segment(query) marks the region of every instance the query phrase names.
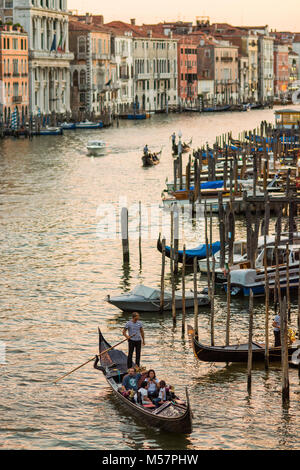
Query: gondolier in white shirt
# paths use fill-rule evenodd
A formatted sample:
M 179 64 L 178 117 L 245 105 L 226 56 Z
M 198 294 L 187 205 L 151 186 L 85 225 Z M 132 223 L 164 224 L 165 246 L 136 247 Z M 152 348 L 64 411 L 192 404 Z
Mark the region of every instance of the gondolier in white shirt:
M 123 330 L 123 334 L 128 340 L 128 360 L 127 364 L 128 368 L 132 368 L 132 362 L 134 350 L 136 351 L 136 364 L 139 368 L 140 364 L 141 348 L 143 343 L 145 346 L 145 342 L 143 326 L 138 313 L 134 311 L 132 315 L 132 320 L 128 321 L 125 326 Z

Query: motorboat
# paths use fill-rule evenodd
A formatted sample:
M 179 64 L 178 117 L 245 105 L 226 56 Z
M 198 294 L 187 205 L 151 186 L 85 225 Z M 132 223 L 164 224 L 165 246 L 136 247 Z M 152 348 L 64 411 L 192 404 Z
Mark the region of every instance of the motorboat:
M 101 121 L 97 122 L 93 122 L 89 121 L 86 120 L 86 121 L 76 123 L 75 125 L 76 129 L 96 129 L 103 128 L 103 122 Z
M 266 255 L 264 248 L 256 259 L 255 269 L 251 269 L 248 265 L 245 269 L 238 265 L 230 271 L 230 279 L 232 295 L 240 295 L 249 296 L 251 290 L 254 296 L 265 296 L 266 274 L 270 290 L 274 290 L 276 286 L 276 277 L 278 273 L 280 289 L 284 291 L 289 287 L 290 290 L 299 288 L 299 261 L 300 241 L 299 234 L 297 234 L 298 238 L 288 246 L 289 256 L 287 260 L 287 251 L 286 242 L 281 241 L 276 250 L 275 244 L 266 247 Z M 265 273 L 264 261 L 266 256 L 267 268 Z M 276 266 L 277 262 L 277 258 L 276 251 L 278 252 L 278 267 Z M 227 283 L 224 288 L 227 289 Z
M 124 312 L 160 312 L 160 302 L 161 292 L 160 290 L 142 285 L 137 285 L 132 292 L 113 297 L 109 296 L 106 298 L 107 302 L 115 306 Z M 164 291 L 164 304 L 163 311 L 172 311 L 172 293 Z M 186 309 L 193 308 L 194 306 L 194 293 L 190 291 L 185 293 L 185 303 Z M 198 304 L 200 306 L 207 306 L 210 304 L 209 297 L 204 294 L 197 294 Z M 182 294 L 177 292 L 175 295 L 175 300 L 176 310 L 182 310 Z
M 98 141 L 89 141 L 87 145 L 88 155 L 102 155 L 104 154 L 106 150 L 106 146 L 105 142 L 101 140 L 96 140 Z
M 40 128 L 39 135 L 62 135 L 63 133 L 63 131 L 61 127 L 52 127 L 48 126 L 44 128 Z
M 61 128 L 64 130 L 72 130 L 76 128 L 76 127 L 75 123 L 71 122 L 65 122 L 61 124 Z
M 233 265 L 247 262 L 247 240 L 244 239 L 233 242 Z M 215 273 L 217 278 L 223 282 L 226 280 L 226 276 L 224 275 L 223 271 L 220 267 L 220 262 L 221 252 L 219 251 L 214 255 L 215 263 Z M 203 273 L 207 273 L 207 260 L 199 260 L 199 270 Z M 265 239 L 264 241 L 264 236 L 258 237 L 258 256 L 264 247 Z M 266 244 L 275 243 L 275 236 L 266 236 Z M 229 259 L 229 249 L 227 244 L 225 251 L 225 263 L 228 263 Z M 209 257 L 209 265 L 210 271 L 212 271 L 213 265 L 213 257 Z

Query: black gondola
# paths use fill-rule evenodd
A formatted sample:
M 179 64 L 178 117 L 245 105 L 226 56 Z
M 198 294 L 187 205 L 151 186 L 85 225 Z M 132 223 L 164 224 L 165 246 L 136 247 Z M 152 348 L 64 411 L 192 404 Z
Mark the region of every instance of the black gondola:
M 194 353 L 197 358 L 201 361 L 207 362 L 240 363 L 248 363 L 248 344 L 242 344 L 226 346 L 208 346 L 201 343 L 195 338 L 194 330 L 190 325 L 188 328 L 189 335 L 191 336 Z M 265 362 L 265 349 L 264 345 L 253 342 L 252 345 L 252 358 L 253 362 Z M 271 347 L 269 350 L 269 358 L 270 362 L 281 361 L 281 347 Z M 290 359 L 296 348 L 295 346 L 293 347 L 289 347 L 288 354 Z
M 123 377 L 127 374 L 127 357 L 125 353 L 119 350 L 113 349 L 100 356 L 101 369 L 114 395 L 122 405 L 128 409 L 132 415 L 139 419 L 144 423 L 151 427 L 158 428 L 164 431 L 175 433 L 188 434 L 192 433 L 192 414 L 190 406 L 188 393 L 186 388 L 186 403 L 179 400 L 168 401 L 157 408 L 145 408 L 144 406 L 131 401 L 119 392 L 119 387 L 121 386 Z M 104 338 L 99 328 L 99 354 L 111 347 Z
M 296 368 L 300 368 L 300 348 L 298 343 L 298 348 L 297 350 L 293 352 L 291 359 L 289 362 L 290 367 Z

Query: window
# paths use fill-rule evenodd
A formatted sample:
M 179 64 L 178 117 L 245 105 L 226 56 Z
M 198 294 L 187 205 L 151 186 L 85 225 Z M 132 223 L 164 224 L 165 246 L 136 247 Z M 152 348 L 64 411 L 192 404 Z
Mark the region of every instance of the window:
M 17 38 L 13 38 L 13 49 L 16 50 L 18 49 L 18 39 Z

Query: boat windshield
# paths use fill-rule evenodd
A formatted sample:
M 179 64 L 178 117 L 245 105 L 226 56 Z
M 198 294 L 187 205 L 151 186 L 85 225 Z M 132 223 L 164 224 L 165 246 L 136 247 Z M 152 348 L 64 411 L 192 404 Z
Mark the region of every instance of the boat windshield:
M 152 300 L 156 300 L 160 299 L 160 291 L 152 288 L 147 287 L 142 285 L 139 285 L 135 287 L 132 292 L 133 295 L 141 296 L 147 299 Z
M 237 242 L 233 244 L 235 245 L 234 246 L 233 251 L 234 251 L 234 255 L 239 255 L 243 256 L 247 251 L 247 243 L 245 242 Z

